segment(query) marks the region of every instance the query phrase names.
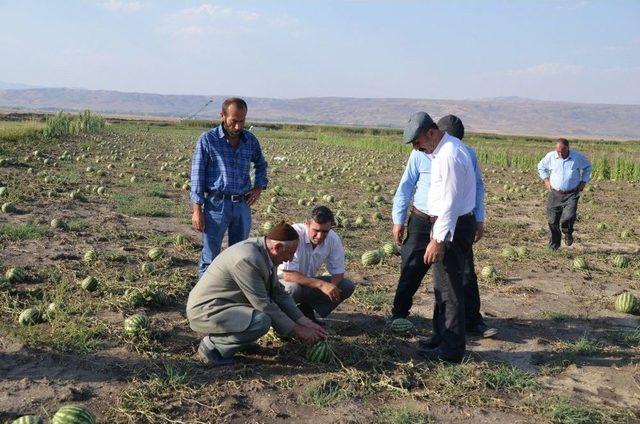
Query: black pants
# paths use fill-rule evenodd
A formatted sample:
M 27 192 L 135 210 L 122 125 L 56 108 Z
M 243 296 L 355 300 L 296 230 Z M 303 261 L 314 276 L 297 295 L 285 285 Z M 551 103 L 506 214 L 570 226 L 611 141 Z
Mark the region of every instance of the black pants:
M 549 247 L 558 248 L 560 245 L 562 233 L 569 234 L 573 234 L 573 226 L 576 220 L 577 206 L 580 195 L 578 191 L 571 193 L 564 194 L 554 191 L 549 191 L 547 199 L 547 216 L 550 233 Z
M 447 242 L 443 260 L 434 264 L 434 281 L 435 303 L 433 318 L 434 335 L 442 341 L 438 349 L 444 356 L 461 358 L 465 351 L 466 346 L 465 337 L 465 299 L 463 283 L 463 276 L 466 258 L 471 250 L 475 233 L 475 216 L 467 215 L 457 219 L 454 237 L 451 242 Z
M 394 305 L 392 311 L 394 317 L 406 318 L 409 314 L 412 304 L 413 298 L 429 268 L 424 262 L 424 255 L 430 239 L 431 223 L 426 219 L 415 214 L 411 214 L 407 224 L 407 235 L 403 243 L 401 250 L 401 256 L 402 260 L 401 271 L 394 299 Z
M 429 268 L 424 262 L 426 247 L 430 240 L 431 222 L 413 213 L 409 219 L 407 226 L 407 235 L 403 243 L 401 251 L 402 262 L 400 275 L 394 299 L 392 315 L 396 317 L 406 318 L 412 306 L 412 300 Z M 474 267 L 473 249 L 469 249 L 465 256 L 464 263 L 463 284 L 464 288 L 466 324 L 467 328 L 475 326 L 483 321 L 480 311 L 480 301 L 477 277 Z

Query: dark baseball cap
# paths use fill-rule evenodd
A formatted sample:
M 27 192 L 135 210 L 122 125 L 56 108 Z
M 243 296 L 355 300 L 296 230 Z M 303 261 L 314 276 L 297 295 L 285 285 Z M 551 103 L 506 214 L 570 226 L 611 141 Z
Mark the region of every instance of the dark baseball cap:
M 418 136 L 421 130 L 427 128 L 435 123 L 430 116 L 425 112 L 416 112 L 411 116 L 409 120 L 405 126 L 403 134 L 403 142 L 406 144 L 412 143 Z
M 437 123 L 438 128 L 442 131 L 444 131 L 453 136 L 461 140 L 464 138 L 464 126 L 461 120 L 457 116 L 453 115 L 446 115 L 440 119 Z

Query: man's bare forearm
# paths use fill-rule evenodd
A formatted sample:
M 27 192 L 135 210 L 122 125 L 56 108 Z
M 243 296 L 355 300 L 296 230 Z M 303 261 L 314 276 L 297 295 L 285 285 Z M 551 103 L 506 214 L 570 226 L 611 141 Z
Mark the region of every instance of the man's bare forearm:
M 297 271 L 284 271 L 283 273 L 285 281 L 290 282 L 296 283 L 306 287 L 315 288 L 320 288 L 325 282 L 322 280 L 306 276 L 301 273 Z
M 202 204 L 192 203 L 192 210 L 194 213 L 197 212 L 201 212 L 202 210 Z

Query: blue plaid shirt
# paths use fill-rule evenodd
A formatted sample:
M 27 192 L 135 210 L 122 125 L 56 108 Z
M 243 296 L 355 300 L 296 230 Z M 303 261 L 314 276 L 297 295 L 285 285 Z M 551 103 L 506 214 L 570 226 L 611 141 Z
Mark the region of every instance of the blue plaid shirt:
M 242 132 L 240 143 L 236 149 L 232 148 L 228 141 L 221 125 L 201 134 L 196 145 L 192 160 L 190 198 L 193 203 L 203 204 L 205 200 L 205 193 L 213 191 L 231 195 L 244 195 L 251 189 L 250 172 L 250 163 L 254 162 L 255 187 L 266 188 L 268 183 L 267 174 L 267 164 L 258 141 L 254 135 L 246 130 Z

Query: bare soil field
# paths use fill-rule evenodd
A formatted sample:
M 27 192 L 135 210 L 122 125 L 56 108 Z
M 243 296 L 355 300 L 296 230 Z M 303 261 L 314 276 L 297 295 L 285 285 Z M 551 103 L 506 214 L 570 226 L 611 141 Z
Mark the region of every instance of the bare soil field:
M 417 330 L 402 337 L 384 327 L 399 274 L 400 257 L 387 255 L 378 266 L 364 267 L 359 256 L 391 241 L 391 201 L 409 152 L 392 131 L 379 133 L 321 127 L 272 129 L 257 132 L 269 165 L 270 186 L 253 208 L 253 235 L 261 235 L 264 222 L 302 222 L 310 204 L 325 203 L 341 217 L 337 229 L 347 249 L 347 275 L 357 283 L 355 294 L 327 319 L 334 361 L 322 366 L 305 360 L 306 345 L 266 335 L 259 354 L 241 354 L 233 369 L 209 368 L 194 356 L 201 336 L 189 329 L 185 314 L 186 297 L 196 281 L 201 239 L 191 227 L 188 181 L 193 146 L 204 127 L 116 122 L 97 134 L 50 140 L 32 135 L 0 139 L 0 204 L 11 202 L 16 209 L 0 214 L 0 272 L 20 267 L 24 278 L 0 280 L 0 422 L 10 422 L 21 415 L 36 414 L 47 420 L 64 404 L 84 404 L 104 423 L 451 423 L 640 423 L 640 316 L 615 312 L 614 297 L 627 290 L 640 298 L 640 185 L 632 181 L 595 180 L 581 196 L 574 246 L 548 251 L 544 190 L 531 163 L 515 158 L 540 158 L 554 146 L 550 140 L 469 136 L 468 143 L 478 149 L 485 180 L 487 217 L 485 237 L 475 246 L 476 270 L 492 265 L 498 273 L 490 278 L 479 276 L 483 313 L 488 324 L 500 330 L 496 339 L 468 338 L 468 354 L 462 365 L 427 364 L 415 354 L 418 337 L 430 335 L 433 295 L 429 273 L 416 297 L 410 318 Z M 640 145 L 581 141 L 575 147 L 590 156 L 617 155 L 640 162 Z M 148 316 L 149 330 L 134 336 L 126 333 L 122 321 L 136 312 Z M 30 325 L 20 325 L 19 316 L 26 308 L 36 308 L 40 318 Z M 85 290 L 80 283 L 91 275 L 98 281 L 96 290 Z M 146 253 L 157 246 L 165 253 L 155 261 Z M 613 265 L 617 255 L 626 257 L 624 268 Z M 514 160 L 502 165 L 492 151 Z M 575 258 L 585 259 L 586 269 L 575 268 Z

